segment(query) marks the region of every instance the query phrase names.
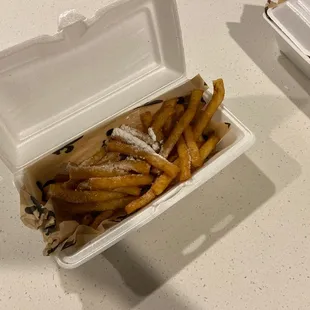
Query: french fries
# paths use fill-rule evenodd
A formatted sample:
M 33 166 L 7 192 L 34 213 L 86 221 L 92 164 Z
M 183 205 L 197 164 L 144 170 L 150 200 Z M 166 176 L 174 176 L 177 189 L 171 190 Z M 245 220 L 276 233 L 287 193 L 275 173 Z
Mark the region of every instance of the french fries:
M 191 160 L 191 163 L 194 168 L 198 168 L 198 167 L 202 166 L 202 159 L 201 159 L 198 146 L 194 139 L 193 131 L 191 126 L 189 126 L 185 129 L 184 134 L 184 136 L 189 152 Z
M 125 160 L 120 162 L 104 164 L 100 166 L 80 166 L 68 165 L 68 169 L 71 180 L 81 180 L 90 178 L 95 177 L 109 177 L 126 175 L 131 171 L 143 174 L 149 174 L 150 170 L 150 165 L 144 161 L 136 160 Z
M 177 144 L 177 149 L 179 157 L 179 166 L 181 170 L 180 173 L 179 180 L 182 182 L 188 180 L 191 176 L 191 161 L 189 151 L 186 144 L 184 139 L 183 136 L 181 136 Z
M 164 158 L 167 158 L 181 136 L 183 132 L 191 122 L 195 115 L 201 99 L 203 92 L 202 90 L 193 90 L 191 96 L 189 105 L 187 109 L 173 129 L 170 135 L 165 142 L 162 149 L 160 153 Z
M 200 155 L 202 160 L 205 161 L 207 158 L 215 148 L 220 139 L 219 138 L 219 137 L 214 134 L 212 134 L 205 143 L 201 146 L 200 151 Z
M 118 169 L 114 167 L 114 164 L 98 166 L 77 166 L 68 164 L 68 169 L 71 180 L 80 180 L 87 179 L 93 177 L 106 177 L 119 176 L 128 174 L 128 171 L 122 169 Z
M 115 141 L 111 140 L 113 141 L 109 141 L 107 145 L 107 149 L 114 152 L 119 152 L 124 154 L 142 158 L 144 158 L 149 164 L 162 171 L 173 177 L 174 177 L 178 174 L 179 170 L 179 168 L 161 156 L 155 153 L 149 153 L 148 151 L 138 147 L 119 142 L 120 141 Z
M 184 105 L 177 105 L 176 108 L 175 118 L 175 122 L 178 122 L 180 118 L 181 118 L 184 113 L 185 110 Z
M 125 208 L 125 210 L 127 214 L 131 214 L 140 209 L 144 207 L 157 197 L 156 196 L 154 192 L 153 192 L 151 188 L 149 191 L 139 198 L 135 200 L 128 204 Z
M 101 160 L 96 163 L 96 165 L 101 165 L 107 163 L 112 163 L 117 162 L 121 160 L 121 157 L 119 153 L 114 152 L 110 152 L 106 154 Z
M 193 130 L 194 136 L 195 141 L 196 141 L 200 138 L 202 134 L 204 129 L 207 127 L 213 116 L 216 111 L 222 102 L 224 98 L 225 94 L 224 84 L 222 79 L 218 79 L 214 81 L 213 80 L 214 92 L 212 98 L 210 102 L 207 106 L 205 110 L 201 114 L 194 126 Z
M 80 184 L 77 189 L 84 190 L 112 190 L 117 188 L 126 187 L 139 186 L 143 186 L 152 184 L 153 178 L 153 176 L 149 175 L 128 175 L 124 176 L 113 177 L 101 178 L 91 178 L 86 181 L 80 183 Z M 114 193 L 117 194 L 119 193 Z
M 101 148 L 99 151 L 89 158 L 83 161 L 80 165 L 81 166 L 90 166 L 96 164 L 98 162 L 105 156 L 106 152 L 104 148 Z
M 89 192 L 85 191 L 86 192 L 71 190 L 69 190 L 62 187 L 61 184 L 50 184 L 48 192 L 48 196 L 51 198 L 58 198 L 58 199 L 73 203 L 80 203 L 101 202 L 110 200 L 124 197 L 126 195 L 123 193 L 114 192 L 106 191 L 93 191 Z
M 175 109 L 175 113 L 169 118 L 168 119 L 165 124 L 163 128 L 163 131 L 166 137 L 169 136 L 173 128 L 174 124 L 175 124 L 179 121 L 180 117 L 184 114 L 184 110 L 185 110 L 183 105 L 178 104 Z
M 163 174 L 156 178 L 156 179 L 151 188 L 155 194 L 157 196 L 161 195 L 168 187 L 174 179 L 174 178 L 166 174 Z M 177 166 L 179 166 L 180 162 L 179 158 L 175 160 L 174 163 Z
M 143 141 L 154 149 L 154 151 L 159 151 L 160 147 L 159 143 L 153 140 L 151 136 L 150 138 L 150 135 L 144 133 L 132 127 L 125 125 L 123 125 L 119 128 L 127 132 Z
M 200 102 L 200 103 L 197 109 L 195 116 L 192 121 L 192 124 L 198 123 L 197 122 L 200 116 L 203 111 L 202 111 L 204 108 L 205 107 L 205 103 L 204 102 Z
M 107 226 L 112 225 L 146 206 L 174 185 L 189 180 L 196 169 L 202 166 L 205 161 L 214 155 L 218 143 L 228 130 L 229 124 L 215 122 L 211 119 L 224 98 L 224 82 L 220 79 L 214 82 L 214 93 L 209 104 L 202 102 L 203 89 L 196 89 L 184 97 L 171 99 L 164 102 L 158 110 L 154 105 L 151 109 L 157 113 L 147 111 L 139 115 L 135 114 L 135 118 L 140 117 L 141 124 L 136 124 L 130 119 L 130 125 L 124 124 L 109 130 L 104 147 L 78 165 L 73 163 L 68 164 L 64 174 L 56 175 L 52 181 L 56 182 L 45 187 L 48 196 L 57 206 L 57 210 L 66 214 L 66 218 L 75 220 L 81 224 L 101 230 L 100 224 L 108 219 Z M 111 123 L 108 128 L 112 128 Z
M 162 129 L 167 120 L 175 113 L 175 107 L 177 103 L 177 98 L 166 101 L 162 104 L 162 106 L 158 112 L 154 117 L 152 122 L 151 127 L 156 135 L 157 141 L 161 141 L 162 133 Z
M 140 119 L 144 129 L 144 132 L 148 133 L 148 129 L 151 125 L 153 118 L 152 113 L 149 111 L 147 111 L 141 114 L 140 115 Z
M 133 196 L 140 196 L 141 192 L 141 188 L 140 188 L 137 186 L 129 186 L 127 187 L 121 187 L 113 189 L 113 191 L 127 194 Z

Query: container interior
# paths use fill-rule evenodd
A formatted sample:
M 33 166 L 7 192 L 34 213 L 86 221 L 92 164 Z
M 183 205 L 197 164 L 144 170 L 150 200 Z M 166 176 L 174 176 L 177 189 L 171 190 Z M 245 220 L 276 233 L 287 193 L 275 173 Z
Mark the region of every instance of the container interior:
M 161 89 L 182 78 L 185 74 L 184 55 L 177 11 L 174 0 L 121 0 L 97 12 L 93 18 L 88 19 L 74 12 L 69 12 L 60 18 L 60 31 L 53 36 L 43 36 L 21 44 L 0 53 L 0 134 L 2 141 L 0 148 L 1 157 L 13 172 L 26 166 L 87 130 L 99 124 L 116 113 L 129 107 L 140 99 Z

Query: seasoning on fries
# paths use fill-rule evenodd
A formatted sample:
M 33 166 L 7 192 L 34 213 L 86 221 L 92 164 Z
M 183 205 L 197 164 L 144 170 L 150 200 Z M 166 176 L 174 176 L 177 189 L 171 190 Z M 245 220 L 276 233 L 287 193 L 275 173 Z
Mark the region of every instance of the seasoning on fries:
M 151 165 L 160 170 L 174 177 L 176 176 L 179 171 L 179 168 L 175 166 L 175 165 L 156 153 L 150 152 L 142 147 L 138 146 L 134 146 L 117 141 L 108 141 L 107 149 L 111 151 L 118 152 L 129 155 L 144 159 Z

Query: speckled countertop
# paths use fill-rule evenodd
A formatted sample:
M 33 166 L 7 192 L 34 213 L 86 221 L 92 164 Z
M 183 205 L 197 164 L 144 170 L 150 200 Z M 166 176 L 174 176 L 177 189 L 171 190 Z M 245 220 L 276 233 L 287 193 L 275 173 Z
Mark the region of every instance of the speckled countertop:
M 18 197 L 13 187 L 11 177 L 4 165 L 0 165 L 0 309 L 46 310 L 53 309 L 146 309 L 219 309 L 223 310 L 264 309 L 310 309 L 310 179 L 310 119 L 310 82 L 283 56 L 279 54 L 273 35 L 262 18 L 263 0 L 178 0 L 189 76 L 199 72 L 207 79 L 223 76 L 227 87 L 226 105 L 258 136 L 256 145 L 212 180 L 153 222 L 80 268 L 69 271 L 59 269 L 53 260 L 42 256 L 42 243 L 40 235 L 23 227 L 19 219 Z M 89 16 L 107 1 L 99 0 L 2 0 L 0 6 L 0 50 L 42 33 L 51 34 L 56 31 L 58 15 L 65 10 L 74 7 L 84 14 Z M 191 255 L 181 255 L 185 248 L 204 240 Z

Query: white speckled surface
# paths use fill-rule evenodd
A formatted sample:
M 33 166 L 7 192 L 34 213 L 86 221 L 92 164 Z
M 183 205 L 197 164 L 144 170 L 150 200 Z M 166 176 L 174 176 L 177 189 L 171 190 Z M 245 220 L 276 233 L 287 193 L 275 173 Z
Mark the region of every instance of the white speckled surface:
M 219 309 L 223 310 L 264 309 L 310 309 L 310 193 L 310 142 L 310 81 L 305 79 L 286 58 L 280 55 L 272 34 L 262 18 L 264 0 L 258 0 L 178 0 L 189 75 L 201 72 L 205 79 L 224 76 L 227 87 L 226 105 L 252 129 L 257 137 L 257 145 L 212 180 L 158 219 L 77 270 L 68 271 L 60 270 L 51 259 L 42 257 L 42 245 L 39 234 L 24 228 L 19 220 L 18 196 L 14 190 L 10 176 L 3 165 L 0 165 L 0 309 L 47 310 L 62 307 L 66 309 L 111 309 L 115 310 L 136 309 Z M 56 32 L 58 14 L 73 7 L 88 17 L 107 0 L 2 0 L 0 6 L 0 50 L 36 35 Z

